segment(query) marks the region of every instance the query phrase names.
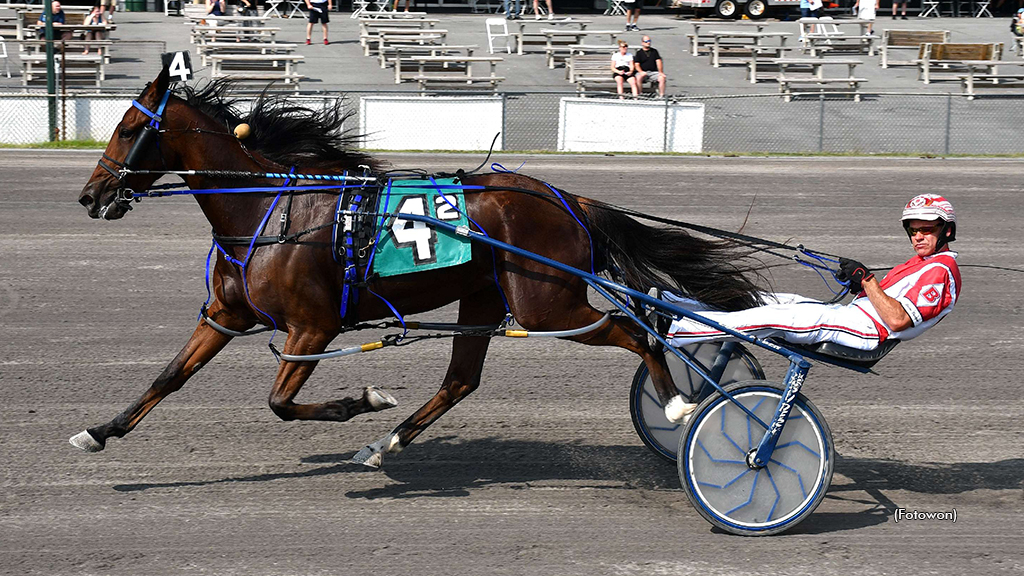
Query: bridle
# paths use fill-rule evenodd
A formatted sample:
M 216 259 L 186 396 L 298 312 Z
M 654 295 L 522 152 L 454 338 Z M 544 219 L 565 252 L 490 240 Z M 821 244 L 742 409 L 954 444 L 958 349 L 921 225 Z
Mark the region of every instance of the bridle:
M 111 157 L 104 152 L 97 164 L 117 179 L 118 187 L 115 193 L 115 202 L 130 210 L 134 192 L 131 188 L 124 186 L 124 178 L 135 166 L 148 151 L 152 144 L 156 142 L 165 108 L 171 94 L 171 90 L 166 90 L 155 112 L 149 110 L 137 100 L 131 101 L 134 107 L 150 118 L 150 122 L 142 128 L 125 157 L 124 162 Z M 113 168 L 104 161 L 114 165 L 117 169 Z

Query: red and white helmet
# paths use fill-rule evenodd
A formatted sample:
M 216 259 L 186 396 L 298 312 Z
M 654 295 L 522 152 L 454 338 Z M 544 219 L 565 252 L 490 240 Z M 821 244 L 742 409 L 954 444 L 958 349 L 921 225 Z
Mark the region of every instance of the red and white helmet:
M 940 220 L 944 221 L 939 237 L 938 248 L 956 239 L 956 218 L 954 209 L 951 203 L 942 196 L 935 194 L 921 194 L 911 199 L 906 205 L 903 211 L 901 220 L 905 229 L 909 229 L 909 220 L 920 220 L 929 221 Z
M 955 211 L 951 203 L 942 196 L 935 194 L 921 194 L 911 199 L 906 205 L 903 211 L 901 221 L 914 220 L 923 220 L 928 221 L 940 219 L 950 223 L 956 223 Z

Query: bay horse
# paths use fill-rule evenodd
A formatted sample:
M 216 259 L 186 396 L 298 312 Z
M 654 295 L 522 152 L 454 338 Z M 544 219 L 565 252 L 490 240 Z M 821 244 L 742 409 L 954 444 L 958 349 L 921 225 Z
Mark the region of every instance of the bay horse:
M 91 218 L 119 219 L 131 208 L 118 193 L 126 189 L 144 191 L 154 185 L 160 174 L 118 174 L 111 164 L 156 171 L 209 169 L 280 173 L 341 174 L 365 166 L 380 175 L 381 163 L 352 149 L 357 136 L 343 134 L 341 104 L 320 110 L 307 109 L 264 94 L 244 116 L 226 95 L 231 83 L 217 80 L 202 87 L 185 85 L 171 89 L 166 68 L 127 111 L 114 130 L 100 162 L 78 198 Z M 733 248 L 719 241 L 699 238 L 682 230 L 648 226 L 597 202 L 556 190 L 533 178 L 512 172 L 462 175 L 461 184 L 486 189 L 465 191 L 466 210 L 472 222 L 493 238 L 582 270 L 618 271 L 628 287 L 645 292 L 652 287 L 667 287 L 725 311 L 757 305 L 757 285 L 745 276 Z M 589 304 L 583 279 L 509 252 L 473 244 L 471 261 L 454 267 L 368 280 L 351 315 L 355 321 L 369 321 L 394 315 L 379 294 L 403 314 L 420 313 L 459 301 L 459 325 L 498 325 L 506 316 L 505 300 L 514 319 L 527 330 L 551 331 L 587 327 L 605 315 Z M 239 332 L 272 324 L 288 334 L 282 352 L 287 355 L 321 354 L 345 326 L 338 312 L 345 272 L 332 258 L 330 227 L 308 235 L 309 242 L 276 244 L 255 248 L 246 267 L 248 295 L 238 260 L 245 257 L 245 246 L 226 246 L 218 253 L 212 275 L 213 296 L 207 316 L 223 328 Z M 448 369 L 438 393 L 388 434 L 361 450 L 354 460 L 375 467 L 384 453 L 397 452 L 478 387 L 490 337 L 455 335 Z M 108 438 L 125 436 L 165 397 L 179 388 L 233 339 L 201 318 L 189 341 L 138 400 L 107 423 L 82 431 L 70 443 L 92 453 L 104 449 Z M 395 406 L 393 397 L 371 386 L 360 397 L 304 405 L 293 402 L 318 362 L 281 360 L 269 397 L 270 409 L 282 420 L 345 421 L 357 415 Z M 662 404 L 681 422 L 683 400 L 674 387 L 663 353 L 652 346 L 643 330 L 627 317 L 614 316 L 598 329 L 569 338 L 586 345 L 622 347 L 639 355 L 647 366 Z M 196 194 L 195 199 L 217 235 L 251 237 L 272 205 L 271 194 Z M 321 190 L 295 195 L 288 217 L 297 230 L 332 222 L 339 191 Z M 199 174 L 181 176 L 190 190 L 239 187 L 239 180 Z M 285 180 L 253 177 L 242 184 L 253 186 L 281 186 Z M 245 141 L 233 135 L 233 128 L 244 122 L 252 129 Z M 284 209 L 278 206 L 269 216 L 275 223 Z M 159 130 L 147 130 L 158 115 Z

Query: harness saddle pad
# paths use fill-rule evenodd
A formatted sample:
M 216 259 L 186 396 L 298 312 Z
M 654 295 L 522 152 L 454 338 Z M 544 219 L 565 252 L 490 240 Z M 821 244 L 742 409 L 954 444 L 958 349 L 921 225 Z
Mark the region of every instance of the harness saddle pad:
M 392 276 L 454 266 L 468 262 L 472 257 L 471 240 L 435 228 L 423 222 L 406 220 L 393 215 L 383 223 L 373 262 L 374 272 L 381 277 Z M 378 213 L 406 213 L 432 217 L 455 226 L 468 226 L 465 200 L 463 190 L 450 179 L 420 180 L 391 180 L 388 189 L 380 191 Z

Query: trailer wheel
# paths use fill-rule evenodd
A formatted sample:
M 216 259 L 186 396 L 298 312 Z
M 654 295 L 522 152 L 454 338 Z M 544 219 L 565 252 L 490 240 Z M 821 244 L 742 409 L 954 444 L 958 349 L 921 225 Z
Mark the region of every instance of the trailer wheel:
M 764 18 L 768 12 L 768 8 L 766 0 L 749 0 L 745 7 L 745 14 L 752 20 L 758 20 Z
M 739 8 L 735 0 L 720 0 L 716 3 L 715 12 L 716 16 L 726 19 L 735 18 L 739 16 Z

